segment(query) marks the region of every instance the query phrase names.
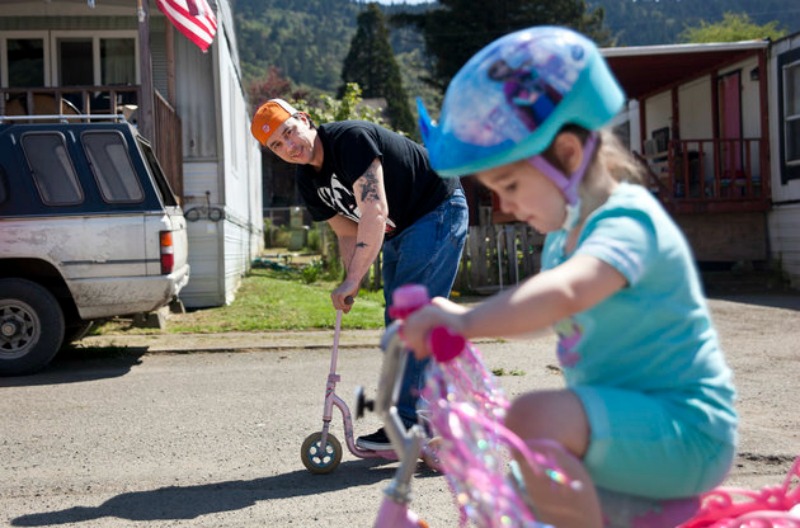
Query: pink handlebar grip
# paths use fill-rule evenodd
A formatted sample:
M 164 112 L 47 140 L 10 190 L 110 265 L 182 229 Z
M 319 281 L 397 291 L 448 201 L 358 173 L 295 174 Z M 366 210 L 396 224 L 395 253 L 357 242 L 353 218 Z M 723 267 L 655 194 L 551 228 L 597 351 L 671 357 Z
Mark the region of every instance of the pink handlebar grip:
M 462 336 L 452 332 L 447 327 L 437 327 L 433 329 L 428 337 L 428 345 L 434 356 L 437 362 L 446 363 L 457 357 L 464 350 L 466 343 L 466 339 Z
M 430 298 L 426 287 L 422 285 L 412 284 L 399 287 L 392 293 L 392 305 L 389 309 L 389 314 L 392 319 L 403 319 L 412 313 L 430 302 Z
M 411 284 L 398 287 L 392 294 L 393 303 L 389 310 L 389 314 L 392 319 L 404 319 L 409 315 L 429 303 L 430 299 L 427 289 L 424 285 Z M 438 327 L 433 329 L 428 337 L 429 348 L 438 362 L 445 363 L 450 361 L 459 355 L 466 345 L 466 340 L 461 336 L 451 332 L 445 327 Z

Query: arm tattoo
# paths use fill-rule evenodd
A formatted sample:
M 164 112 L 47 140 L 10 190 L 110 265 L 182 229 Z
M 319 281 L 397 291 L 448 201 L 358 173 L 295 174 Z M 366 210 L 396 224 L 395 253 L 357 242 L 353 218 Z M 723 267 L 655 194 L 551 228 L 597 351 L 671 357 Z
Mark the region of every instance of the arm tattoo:
M 373 168 L 369 168 L 363 176 L 364 182 L 361 187 L 361 201 L 364 201 L 368 199 L 375 200 L 380 200 L 377 177 Z
M 368 244 L 364 242 L 358 242 L 356 245 L 356 247 L 357 249 L 364 248 L 368 247 Z

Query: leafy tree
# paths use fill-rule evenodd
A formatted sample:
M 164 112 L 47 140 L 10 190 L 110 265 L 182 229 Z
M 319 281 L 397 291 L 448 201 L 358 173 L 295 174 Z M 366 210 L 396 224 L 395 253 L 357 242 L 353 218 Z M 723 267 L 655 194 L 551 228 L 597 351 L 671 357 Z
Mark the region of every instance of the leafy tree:
M 368 3 L 366 8 L 357 18 L 357 29 L 344 62 L 342 72 L 342 80 L 346 83 L 358 83 L 362 90 L 365 98 L 385 98 L 389 118 L 394 127 L 408 134 L 414 132 L 416 128 L 415 122 L 409 107 L 408 97 L 403 87 L 401 72 L 389 42 L 389 34 L 383 14 L 377 3 Z
M 355 83 L 346 83 L 341 99 L 335 99 L 329 95 L 323 95 L 313 104 L 301 99 L 292 102 L 298 109 L 307 112 L 314 123 L 319 124 L 330 122 L 356 119 L 373 122 L 383 126 L 387 126 L 378 110 L 367 105 L 363 104 L 362 89 Z
M 603 26 L 604 12 L 601 6 L 589 11 L 585 0 L 542 0 L 535 2 L 528 0 L 496 0 L 484 3 L 477 9 L 473 0 L 439 0 L 438 7 L 423 13 L 400 13 L 392 17 L 392 23 L 402 26 L 414 25 L 422 32 L 427 52 L 434 57 L 433 70 L 427 80 L 443 92 L 451 79 L 468 59 L 483 47 L 497 38 L 516 30 L 535 25 L 554 25 L 569 26 L 589 36 L 602 45 L 611 42 L 610 32 Z
M 747 14 L 738 14 L 725 12 L 721 21 L 712 24 L 701 19 L 699 26 L 687 27 L 678 37 L 684 42 L 702 43 L 717 42 L 733 42 L 768 38 L 774 40 L 784 37 L 786 31 L 777 28 L 778 22 L 773 21 L 763 25 L 756 25 Z
M 279 98 L 287 100 L 300 99 L 305 99 L 309 97 L 309 91 L 301 88 L 296 88 L 291 80 L 283 76 L 279 68 L 269 65 L 266 75 L 251 82 L 247 86 L 247 91 L 251 105 L 256 108 L 268 100 L 274 98 Z

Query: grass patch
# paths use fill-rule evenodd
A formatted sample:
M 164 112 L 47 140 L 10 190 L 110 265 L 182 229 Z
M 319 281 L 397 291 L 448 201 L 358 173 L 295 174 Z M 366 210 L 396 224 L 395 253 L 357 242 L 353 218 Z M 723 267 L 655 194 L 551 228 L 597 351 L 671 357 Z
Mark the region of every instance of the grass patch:
M 322 329 L 330 329 L 334 327 L 335 315 L 330 298 L 330 292 L 340 283 L 336 281 L 318 280 L 308 285 L 308 277 L 297 271 L 282 271 L 255 268 L 243 280 L 232 305 L 195 310 L 182 314 L 171 314 L 164 331 L 131 327 L 129 320 L 115 319 L 99 327 L 91 333 L 102 335 L 122 332 L 132 334 L 161 334 L 240 332 Z M 350 312 L 343 317 L 343 328 L 360 329 L 379 329 L 384 327 L 384 300 L 382 291 L 372 292 L 362 290 Z

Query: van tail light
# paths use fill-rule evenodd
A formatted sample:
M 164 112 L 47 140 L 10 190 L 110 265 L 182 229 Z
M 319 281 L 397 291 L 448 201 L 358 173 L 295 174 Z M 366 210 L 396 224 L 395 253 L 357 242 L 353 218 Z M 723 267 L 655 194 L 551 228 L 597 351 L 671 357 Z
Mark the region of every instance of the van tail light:
M 170 231 L 160 231 L 160 254 L 161 274 L 165 275 L 169 274 L 173 271 L 174 263 L 174 250 L 172 232 Z

